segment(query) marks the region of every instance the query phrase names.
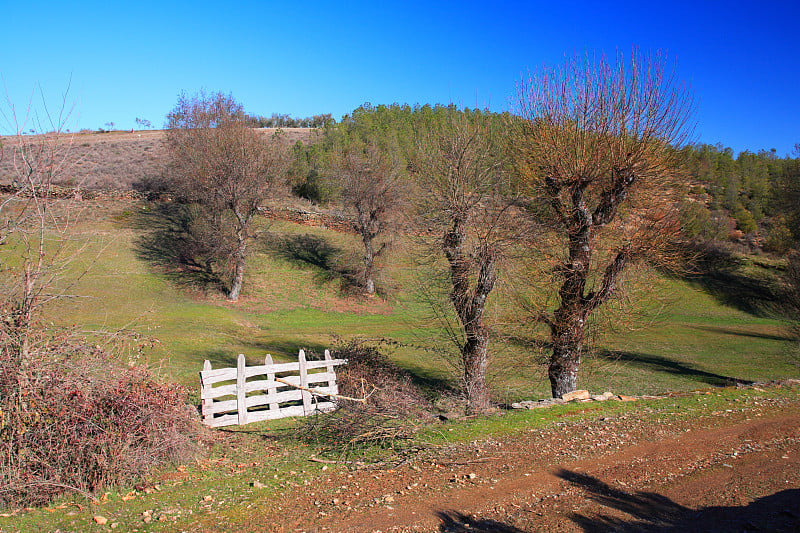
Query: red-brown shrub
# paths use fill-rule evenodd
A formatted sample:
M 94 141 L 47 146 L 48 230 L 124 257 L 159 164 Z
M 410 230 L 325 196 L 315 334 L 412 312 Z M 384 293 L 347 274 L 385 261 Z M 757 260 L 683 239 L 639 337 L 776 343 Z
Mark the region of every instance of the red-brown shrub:
M 123 367 L 92 348 L 86 349 L 90 353 L 53 361 L 42 357 L 34 358 L 21 373 L 7 344 L 0 355 L 0 452 L 3 464 L 0 470 L 0 505 L 27 505 L 44 503 L 60 493 L 71 491 L 89 494 L 105 486 L 133 481 L 160 464 L 190 460 L 199 450 L 197 437 L 203 432 L 196 411 L 185 402 L 185 391 L 178 386 L 160 383 L 145 369 Z

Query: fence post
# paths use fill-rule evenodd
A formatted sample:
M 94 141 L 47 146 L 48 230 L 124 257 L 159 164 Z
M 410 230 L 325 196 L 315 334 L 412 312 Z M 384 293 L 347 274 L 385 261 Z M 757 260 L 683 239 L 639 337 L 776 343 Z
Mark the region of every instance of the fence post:
M 205 425 L 210 425 L 213 420 L 213 413 L 211 413 L 211 408 L 213 404 L 213 398 L 206 398 L 202 400 L 201 405 L 201 409 Z M 203 366 L 203 371 L 209 371 L 212 369 L 211 364 L 209 360 L 205 360 Z M 201 398 L 206 389 L 206 385 L 203 383 L 202 374 L 201 372 Z
M 238 425 L 242 425 L 247 424 L 247 409 L 245 401 L 246 399 L 246 392 L 245 388 L 246 382 L 245 370 L 246 362 L 244 354 L 239 354 L 237 360 L 237 380 L 236 385 L 238 420 Z
M 334 366 L 332 363 L 332 358 L 329 350 L 325 349 L 324 353 L 325 359 L 328 363 L 326 366 L 326 371 L 331 375 L 327 383 L 331 394 L 338 394 L 338 386 L 336 380 Z
M 265 358 L 265 364 L 267 367 L 267 371 L 266 376 L 268 381 L 274 381 L 275 377 L 275 373 L 272 370 L 273 360 L 271 355 L 267 354 Z M 277 387 L 273 385 L 268 387 L 267 392 L 267 397 L 274 398 L 277 394 Z M 279 406 L 278 402 L 269 402 L 269 410 L 278 410 Z
M 311 394 L 308 391 L 308 385 L 307 368 L 305 352 L 301 349 L 298 356 L 300 384 L 302 400 L 304 412 L 306 415 L 312 412 Z

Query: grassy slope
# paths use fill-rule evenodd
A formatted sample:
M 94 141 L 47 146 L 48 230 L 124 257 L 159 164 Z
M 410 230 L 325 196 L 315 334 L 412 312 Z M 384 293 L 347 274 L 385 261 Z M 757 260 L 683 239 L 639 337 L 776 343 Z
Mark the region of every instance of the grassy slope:
M 88 330 L 128 327 L 155 337 L 160 343 L 150 355 L 151 362 L 160 364 L 167 376 L 192 386 L 204 359 L 210 359 L 215 367 L 232 363 L 239 352 L 255 361 L 267 352 L 284 357 L 293 356 L 300 347 L 319 351 L 332 343 L 331 335 L 385 337 L 409 344 L 394 351 L 396 360 L 427 378 L 445 378 L 449 375 L 443 362 L 419 347 L 433 343 L 438 331 L 424 306 L 412 292 L 397 290 L 387 299 L 366 300 L 343 293 L 332 256 L 336 251 L 355 252 L 358 244 L 353 236 L 283 222 L 271 224 L 270 233 L 283 241 L 267 246 L 262 243 L 249 264 L 242 301 L 232 305 L 213 290 L 205 294 L 176 283 L 176 276 L 165 274 L 136 254 L 141 232 L 133 222 L 142 206 L 136 203 L 104 207 L 78 226 L 81 238 L 92 243 L 77 268 L 83 268 L 97 252 L 97 258 L 73 292 L 86 297 L 62 303 L 55 316 L 59 322 L 75 324 Z M 579 386 L 595 391 L 606 390 L 630 394 L 689 389 L 723 384 L 733 379 L 758 381 L 799 375 L 786 354 L 789 343 L 782 337 L 780 320 L 755 316 L 726 305 L 699 288 L 682 281 L 661 280 L 670 302 L 655 326 L 638 331 L 622 331 L 602 338 L 599 355 L 585 362 Z M 547 395 L 548 387 L 545 375 L 524 349 L 495 343 L 497 368 L 506 368 L 513 363 L 514 371 L 494 378 L 494 387 L 500 400 Z M 399 249 L 395 255 L 397 264 L 389 270 L 393 278 L 409 281 L 416 275 L 407 250 Z M 315 254 L 305 255 L 310 243 L 314 246 Z
M 268 351 L 288 358 L 301 346 L 319 350 L 330 343 L 330 334 L 390 337 L 408 343 L 423 343 L 437 336 L 424 307 L 411 292 L 396 291 L 389 300 L 363 300 L 342 295 L 338 280 L 327 270 L 279 250 L 262 250 L 251 259 L 243 301 L 232 305 L 213 293 L 206 295 L 176 285 L 174 277 L 160 273 L 137 255 L 135 244 L 140 233 L 131 222 L 141 205 L 97 205 L 79 226 L 79 241 L 91 243 L 74 269 L 81 270 L 97 257 L 86 276 L 69 292 L 86 297 L 62 302 L 51 318 L 57 322 L 75 324 L 87 330 L 129 327 L 156 337 L 161 343 L 149 354 L 151 362 L 160 364 L 165 375 L 193 386 L 203 359 L 210 358 L 216 365 L 229 364 L 240 351 L 255 360 Z M 781 336 L 781 321 L 757 316 L 719 303 L 719 299 L 683 281 L 661 280 L 670 303 L 655 326 L 635 332 L 620 331 L 603 338 L 601 355 L 586 362 L 580 384 L 586 388 L 632 394 L 671 390 L 691 390 L 721 384 L 728 378 L 761 380 L 799 375 L 786 356 L 788 344 Z M 148 495 L 139 490 L 130 502 L 122 499 L 132 488 L 113 489 L 103 505 L 55 505 L 2 519 L 1 529 L 14 531 L 97 528 L 91 517 L 100 514 L 121 525 L 119 530 L 191 530 L 197 520 L 230 520 L 233 524 L 280 494 L 281 488 L 323 475 L 322 465 L 306 461 L 312 449 L 280 436 L 288 421 L 257 424 L 219 434 L 220 447 L 205 461 L 154 477 L 162 490 Z M 551 410 L 517 411 L 502 416 L 454 423 L 446 434 L 437 427 L 419 437 L 425 442 L 462 441 L 525 430 L 553 423 L 582 405 L 572 405 Z M 545 396 L 548 388 L 544 373 L 534 365 L 523 365 L 495 379 L 494 386 L 500 398 Z M 399 362 L 428 377 L 445 377 L 439 361 L 418 348 L 400 347 L 392 354 Z M 278 222 L 271 229 L 282 236 L 312 235 L 336 249 L 352 249 L 356 244 L 351 236 Z M 603 405 L 594 415 L 650 406 L 669 407 L 675 416 L 686 416 L 700 400 L 688 398 Z M 727 389 L 708 397 L 715 401 L 690 415 L 695 417 L 758 391 Z M 406 250 L 398 250 L 392 278 L 407 280 L 415 278 Z M 522 362 L 530 357 L 515 346 L 496 346 L 498 367 L 515 352 Z M 155 522 L 146 525 L 140 513 L 150 510 Z M 267 488 L 257 490 L 249 485 L 259 479 Z M 768 395 L 783 394 L 778 390 L 769 390 Z M 157 521 L 162 513 L 168 521 Z

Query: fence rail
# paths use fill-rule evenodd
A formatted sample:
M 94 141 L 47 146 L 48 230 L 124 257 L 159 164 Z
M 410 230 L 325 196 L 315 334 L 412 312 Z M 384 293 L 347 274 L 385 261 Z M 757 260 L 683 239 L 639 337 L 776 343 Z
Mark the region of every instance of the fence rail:
M 264 365 L 246 366 L 244 355 L 239 354 L 236 368 L 212 369 L 210 361 L 206 360 L 200 373 L 201 391 L 201 407 L 204 424 L 213 427 L 232 425 L 242 425 L 253 422 L 295 416 L 305 416 L 317 411 L 328 411 L 335 408 L 335 403 L 329 399 L 339 394 L 334 367 L 348 362 L 343 359 L 332 359 L 329 351 L 325 350 L 325 360 L 306 361 L 305 351 L 300 349 L 297 362 L 285 363 L 273 363 L 271 355 L 266 355 Z

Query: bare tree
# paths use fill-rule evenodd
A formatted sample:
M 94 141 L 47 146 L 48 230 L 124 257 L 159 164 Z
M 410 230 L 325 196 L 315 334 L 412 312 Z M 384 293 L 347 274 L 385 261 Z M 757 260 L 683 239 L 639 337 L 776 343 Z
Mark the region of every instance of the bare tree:
M 150 129 L 152 125 L 150 121 L 142 118 L 136 117 L 135 121 L 137 125 L 141 128 Z
M 389 241 L 383 240 L 378 245 L 377 240 L 385 236 L 391 231 L 395 213 L 401 204 L 402 196 L 401 178 L 397 162 L 388 154 L 373 143 L 366 144 L 353 140 L 333 154 L 333 170 L 338 178 L 342 201 L 346 210 L 353 216 L 353 227 L 360 237 L 364 247 L 362 278 L 362 285 L 365 292 L 370 295 L 375 293 L 376 261 L 387 248 Z
M 241 291 L 248 250 L 248 242 L 252 234 L 252 222 L 261 204 L 269 197 L 284 192 L 288 159 L 286 147 L 279 139 L 253 130 L 241 106 L 230 96 L 219 93 L 208 95 L 202 93 L 190 98 L 182 95 L 174 109 L 169 113 L 166 140 L 170 160 L 171 184 L 175 192 L 187 200 L 196 203 L 206 211 L 209 223 L 220 231 L 230 231 L 235 243 L 229 257 L 233 271 L 227 297 L 230 301 L 237 301 Z
M 0 192 L 0 382 L 0 507 L 41 504 L 68 490 L 89 497 L 102 486 L 138 479 L 156 465 L 191 458 L 197 449 L 196 413 L 175 394 L 175 388 L 158 384 L 146 370 L 124 367 L 116 360 L 114 348 L 124 349 L 126 333 L 120 330 L 101 341 L 102 332 L 92 332 L 90 340 L 70 328 L 51 322 L 53 309 L 47 305 L 66 296 L 85 272 L 87 240 L 75 232 L 75 221 L 86 222 L 80 215 L 80 198 L 75 187 L 65 185 L 71 167 L 80 161 L 72 149 L 73 136 L 64 134 L 70 114 L 65 91 L 60 109 L 51 113 L 43 96 L 40 107 L 29 102 L 26 111 L 18 113 L 12 102 L 0 107 L 0 118 L 15 134 L 4 139 L 11 177 Z
M 669 244 L 678 227 L 669 197 L 669 183 L 679 165 L 675 148 L 685 140 L 693 106 L 687 88 L 675 80 L 674 71 L 665 69 L 665 58 L 660 54 L 642 57 L 634 51 L 627 62 L 620 53 L 613 65 L 604 58 L 596 59 L 586 55 L 569 60 L 563 67 L 547 69 L 520 84 L 517 95 L 519 127 L 513 140 L 517 166 L 522 177 L 548 202 L 554 231 L 563 252 L 553 270 L 558 278 L 558 296 L 554 312 L 540 312 L 536 318 L 549 327 L 553 350 L 549 363 L 549 377 L 554 397 L 575 390 L 588 320 L 592 312 L 618 293 L 625 269 L 635 262 L 663 263 L 670 259 Z
M 10 365 L 19 372 L 23 382 L 32 351 L 31 342 L 36 330 L 34 319 L 45 305 L 64 295 L 69 285 L 56 283 L 77 252 L 68 237 L 76 211 L 77 196 L 69 189 L 56 186 L 76 160 L 72 153 L 72 136 L 64 133 L 72 111 L 67 102 L 68 89 L 56 114 L 51 114 L 45 103 L 43 111 L 44 123 L 34 111 L 30 101 L 24 114 L 20 115 L 11 101 L 0 114 L 16 134 L 6 139 L 9 150 L 12 189 L 0 201 L 0 245 L 12 248 L 18 259 L 0 263 L 2 278 L 0 285 L 0 334 L 3 346 L 14 361 Z M 51 132 L 33 136 L 23 134 L 27 130 Z
M 449 272 L 449 299 L 457 318 L 459 329 L 453 336 L 459 350 L 468 412 L 481 412 L 490 406 L 490 399 L 486 378 L 489 356 L 490 331 L 485 321 L 487 299 L 494 288 L 499 276 L 499 265 L 513 239 L 509 231 L 511 208 L 514 202 L 509 197 L 508 176 L 503 172 L 498 137 L 484 116 L 453 112 L 420 137 L 416 166 L 417 184 L 420 190 L 418 217 L 439 237 L 435 245 L 446 258 Z

